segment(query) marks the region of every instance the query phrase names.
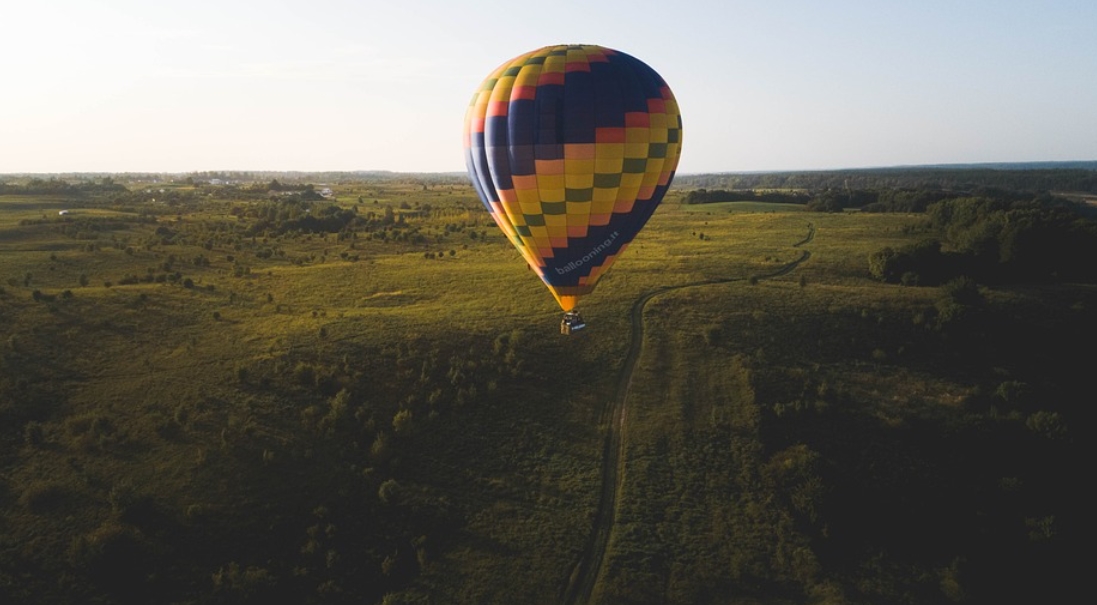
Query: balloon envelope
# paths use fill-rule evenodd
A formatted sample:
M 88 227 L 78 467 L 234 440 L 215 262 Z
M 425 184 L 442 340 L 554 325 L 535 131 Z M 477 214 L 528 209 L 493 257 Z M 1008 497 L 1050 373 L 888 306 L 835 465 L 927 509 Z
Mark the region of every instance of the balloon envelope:
M 600 278 L 652 215 L 671 183 L 680 156 L 681 119 L 675 98 L 662 78 L 646 64 L 625 53 L 594 45 L 560 45 L 541 48 L 505 62 L 488 76 L 474 95 L 465 117 L 464 146 L 468 171 L 477 193 L 494 220 L 544 282 L 565 311 L 573 309 L 579 297 L 591 292 Z

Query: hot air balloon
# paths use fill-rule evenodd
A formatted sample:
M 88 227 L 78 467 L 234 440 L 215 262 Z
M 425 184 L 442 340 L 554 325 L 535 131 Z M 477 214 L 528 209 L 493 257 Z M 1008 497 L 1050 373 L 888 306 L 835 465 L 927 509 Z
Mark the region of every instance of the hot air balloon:
M 562 332 L 585 326 L 575 307 L 580 297 L 593 291 L 596 284 L 650 218 L 669 187 L 680 157 L 682 126 L 678 106 L 668 85 L 651 67 L 626 53 L 594 45 L 555 45 L 528 52 L 502 64 L 485 79 L 473 97 L 465 116 L 464 145 L 467 168 L 476 192 L 495 222 L 549 289 L 565 313 Z

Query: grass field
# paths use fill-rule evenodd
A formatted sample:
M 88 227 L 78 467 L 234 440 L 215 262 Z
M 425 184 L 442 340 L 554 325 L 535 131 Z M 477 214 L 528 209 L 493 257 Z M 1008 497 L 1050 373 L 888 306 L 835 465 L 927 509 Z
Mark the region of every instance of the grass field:
M 604 411 L 614 397 L 629 341 L 632 305 L 640 296 L 667 287 L 646 306 L 642 350 L 630 395 L 616 519 L 594 603 L 892 603 L 981 602 L 1058 579 L 1078 507 L 1069 503 L 1072 444 L 1038 435 L 1034 416 L 1071 411 L 1080 388 L 1062 362 L 970 346 L 971 337 L 933 325 L 938 289 L 883 285 L 869 278 L 866 258 L 878 249 L 917 241 L 923 234 L 919 215 L 817 214 L 794 207 L 748 203 L 680 207 L 672 195 L 581 307 L 590 327 L 575 338 L 561 337 L 553 298 L 496 229 L 466 186 L 384 181 L 336 184 L 337 207 L 371 218 L 372 226 L 328 233 L 255 229 L 258 204 L 217 192 L 173 205 L 3 196 L 0 205 L 0 602 L 264 603 L 277 596 L 304 603 L 557 603 L 589 536 L 600 489 Z M 983 290 L 994 306 L 982 326 L 1042 322 L 1024 338 L 1026 351 L 1083 325 L 1097 295 L 1088 285 Z M 991 578 L 993 569 L 1028 570 L 1030 581 Z M 806 252 L 811 256 L 786 275 L 770 276 Z

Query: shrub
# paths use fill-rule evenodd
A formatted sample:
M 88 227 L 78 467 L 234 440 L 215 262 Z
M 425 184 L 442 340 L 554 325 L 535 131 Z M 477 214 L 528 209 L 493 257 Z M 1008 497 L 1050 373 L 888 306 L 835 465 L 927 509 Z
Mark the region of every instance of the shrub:
M 19 504 L 34 513 L 39 514 L 53 510 L 60 506 L 68 494 L 64 486 L 56 482 L 45 480 L 38 480 L 33 482 L 23 491 L 18 500 Z
M 276 595 L 274 591 L 276 584 L 273 574 L 266 569 L 250 566 L 241 570 L 238 562 L 233 561 L 213 574 L 214 591 L 231 594 L 234 601 L 252 601 L 259 602 L 267 600 L 276 601 Z
M 115 426 L 108 417 L 100 413 L 87 413 L 69 417 L 64 422 L 65 431 L 70 440 L 71 447 L 78 449 L 90 450 L 108 445 L 119 441 L 120 437 Z
M 302 386 L 314 386 L 316 383 L 316 368 L 312 365 L 304 362 L 300 362 L 294 367 L 293 375 L 296 382 Z
M 44 434 L 42 425 L 39 422 L 31 421 L 24 426 L 24 442 L 31 447 L 36 447 L 42 445 L 44 442 Z
M 400 435 L 410 434 L 414 427 L 412 410 L 404 409 L 397 412 L 394 417 L 392 422 L 395 432 Z
M 1029 416 L 1026 420 L 1026 427 L 1030 430 L 1051 440 L 1062 440 L 1066 439 L 1068 433 L 1066 425 L 1059 413 L 1041 410 Z

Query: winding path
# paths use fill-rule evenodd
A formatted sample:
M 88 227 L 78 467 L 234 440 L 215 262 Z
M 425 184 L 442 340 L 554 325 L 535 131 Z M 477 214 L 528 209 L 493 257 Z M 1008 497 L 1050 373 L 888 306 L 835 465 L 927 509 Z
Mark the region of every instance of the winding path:
M 638 298 L 631 308 L 631 336 L 630 347 L 621 370 L 615 399 L 603 412 L 601 423 L 607 427 L 602 464 L 602 486 L 599 503 L 590 535 L 579 559 L 570 575 L 562 596 L 564 605 L 588 604 L 605 559 L 606 550 L 615 520 L 617 497 L 620 487 L 623 445 L 622 435 L 627 413 L 627 403 L 635 367 L 643 348 L 643 312 L 647 304 L 656 296 L 672 291 L 694 287 L 743 281 L 743 277 L 704 280 L 656 289 Z M 787 275 L 811 256 L 810 251 L 803 250 L 798 258 L 771 272 L 755 276 L 758 280 Z M 812 241 L 815 235 L 814 223 L 808 222 L 808 232 L 805 238 L 792 246 L 799 247 Z

